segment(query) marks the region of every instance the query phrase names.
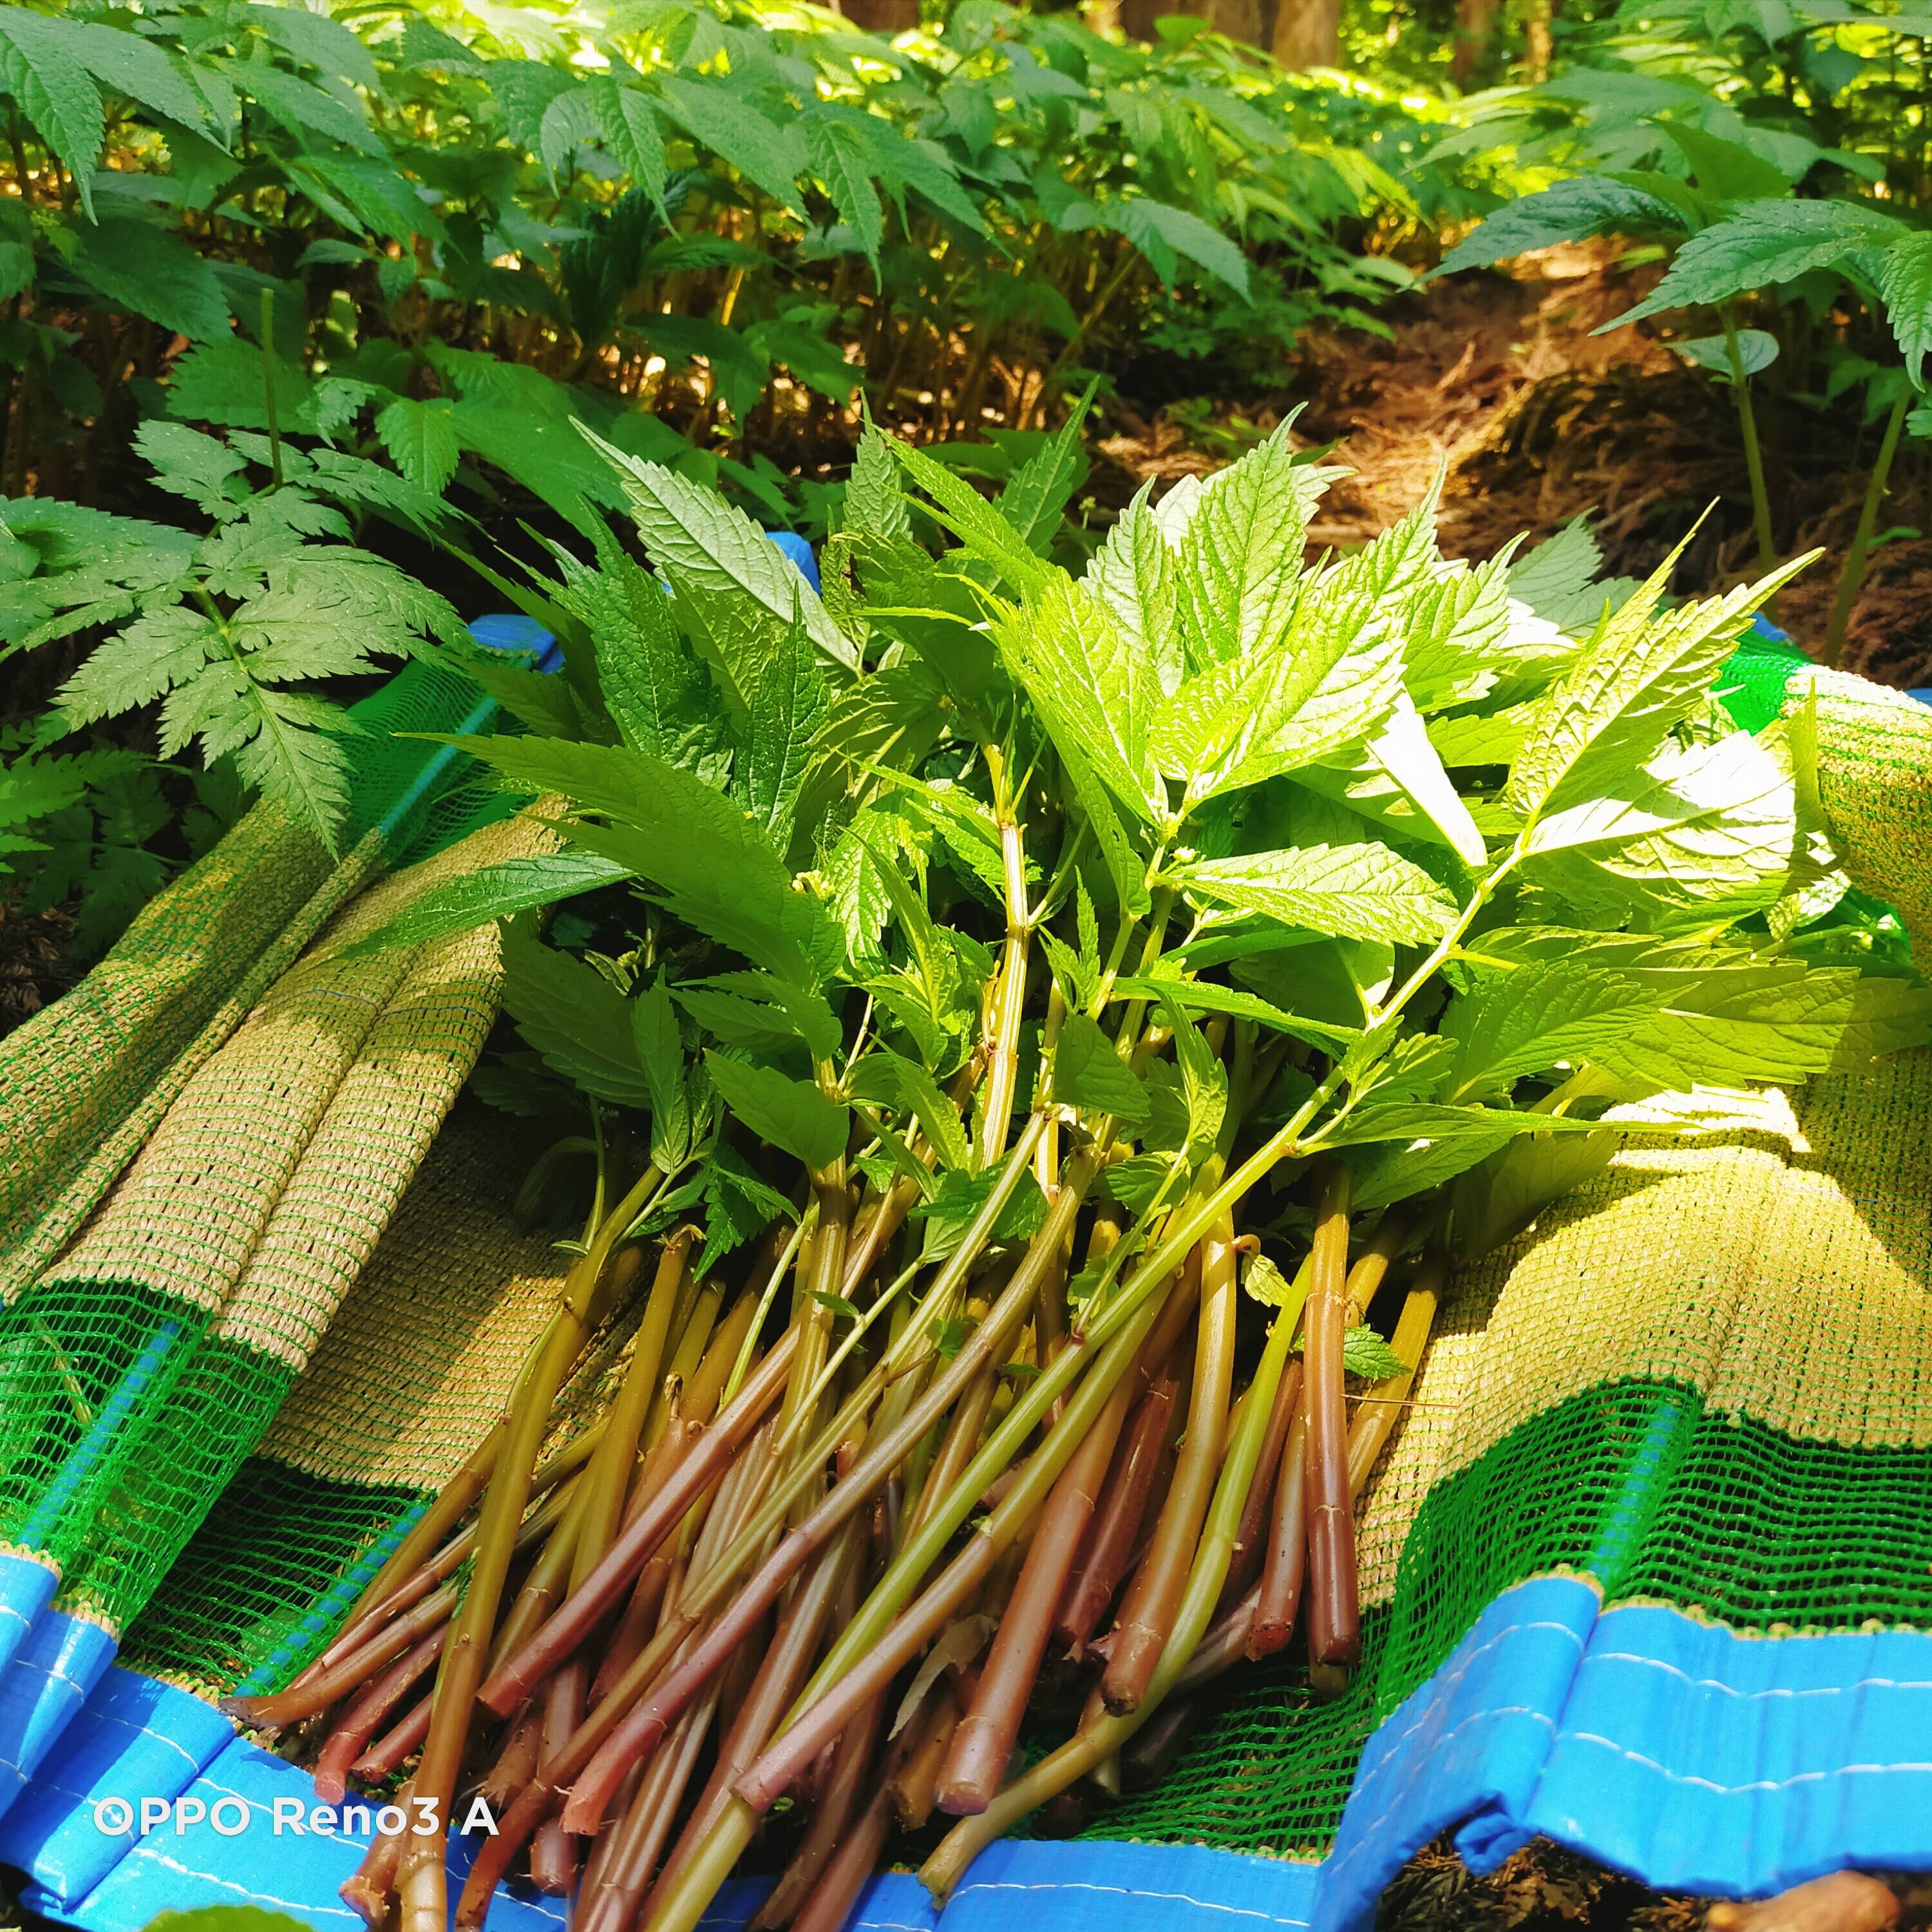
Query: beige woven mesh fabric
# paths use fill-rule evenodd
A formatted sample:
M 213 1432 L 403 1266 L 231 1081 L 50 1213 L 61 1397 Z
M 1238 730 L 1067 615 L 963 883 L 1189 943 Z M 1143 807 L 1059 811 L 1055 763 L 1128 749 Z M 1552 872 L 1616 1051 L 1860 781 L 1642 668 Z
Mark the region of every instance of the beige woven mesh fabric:
M 1539 1414 L 1591 1388 L 1623 1378 L 1666 1380 L 1694 1388 L 1712 1410 L 1807 1439 L 1864 1449 L 1932 1447 L 1932 1049 L 1918 1049 L 1855 1074 L 1821 1078 L 1792 1095 L 1737 1096 L 1730 1123 L 1688 1144 L 1627 1146 L 1598 1179 L 1556 1204 L 1532 1229 L 1457 1276 L 1441 1311 L 1409 1417 L 1372 1480 L 1362 1520 L 1365 1599 L 1389 1598 L 1403 1540 L 1425 1494 Z
M 101 1282 L 149 1290 L 220 1317 L 214 1330 L 299 1369 L 376 1240 L 473 1063 L 494 1020 L 500 980 L 496 928 L 488 926 L 418 947 L 344 958 L 344 950 L 439 882 L 476 867 L 550 848 L 554 835 L 527 814 L 494 825 L 363 894 L 273 988 L 232 1039 L 195 1076 L 73 1246 L 43 1278 L 48 1287 Z
M 1815 690 L 1820 798 L 1850 877 L 1861 890 L 1894 906 L 1906 925 L 1919 970 L 1932 978 L 1932 707 L 1844 674 L 1807 670 L 1792 679 L 1785 706 L 1787 716 L 1802 709 Z
M 523 1363 L 556 1304 L 568 1262 L 546 1238 L 521 1231 L 510 1212 L 528 1156 L 517 1125 L 472 1103 L 459 1106 L 436 1140 L 382 1238 L 260 1446 L 257 1454 L 316 1476 L 349 1483 L 437 1489 L 453 1475 L 501 1411 Z
M 197 1073 L 331 917 L 379 866 L 381 836 L 373 832 L 332 866 L 313 838 L 272 806 L 252 811 L 207 855 L 153 899 L 81 984 L 0 1042 L 0 1300 L 10 1300 L 54 1259 Z

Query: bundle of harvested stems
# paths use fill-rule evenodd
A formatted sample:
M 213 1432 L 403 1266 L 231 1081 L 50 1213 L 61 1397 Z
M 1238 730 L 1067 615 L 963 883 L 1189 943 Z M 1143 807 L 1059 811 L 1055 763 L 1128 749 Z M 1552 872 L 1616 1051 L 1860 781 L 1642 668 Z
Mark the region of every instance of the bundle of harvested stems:
M 1326 478 L 1280 436 L 1210 483 L 1136 502 L 1077 580 L 1058 563 L 1072 430 L 987 502 L 926 454 L 868 436 L 819 599 L 718 499 L 615 454 L 658 579 L 610 543 L 550 590 L 574 663 L 566 693 L 506 682 L 532 734 L 470 744 L 512 784 L 554 797 L 566 846 L 412 912 L 390 939 L 501 916 L 518 1046 L 486 1075 L 489 1094 L 534 1117 L 592 1103 L 596 1190 L 564 1294 L 502 1419 L 300 1679 L 239 1708 L 256 1724 L 300 1727 L 322 1790 L 397 1778 L 443 1831 L 475 1788 L 496 1810 L 456 1910 L 474 1928 L 514 1862 L 577 1906 L 584 1932 L 689 1932 L 741 1860 L 778 1876 L 758 1923 L 835 1932 L 897 1828 L 957 1819 L 923 1872 L 942 1899 L 981 1846 L 1037 1807 L 1171 1761 L 1203 1684 L 1298 1641 L 1318 1689 L 1342 1684 L 1359 1651 L 1354 1504 L 1401 1414 L 1451 1254 L 1492 1244 L 1610 1156 L 1606 1108 L 1697 1083 L 1790 1079 L 1923 1034 L 1922 994 L 1808 962 L 1802 940 L 1833 878 L 1790 734 L 1732 733 L 1708 693 L 1758 590 L 1664 611 L 1660 576 L 1570 636 L 1512 591 L 1580 602 L 1559 558 L 1467 568 L 1436 555 L 1429 508 L 1358 555 L 1305 569 L 1302 531 Z M 442 1832 L 380 1840 L 347 1892 L 371 1922 L 441 1932 L 448 1910 Z M 634 1323 L 599 1415 L 571 1435 L 554 1406 L 575 1360 Z M 528 929 L 532 909 L 568 897 L 552 944 Z M 915 514 L 958 539 L 935 556 L 914 538 Z

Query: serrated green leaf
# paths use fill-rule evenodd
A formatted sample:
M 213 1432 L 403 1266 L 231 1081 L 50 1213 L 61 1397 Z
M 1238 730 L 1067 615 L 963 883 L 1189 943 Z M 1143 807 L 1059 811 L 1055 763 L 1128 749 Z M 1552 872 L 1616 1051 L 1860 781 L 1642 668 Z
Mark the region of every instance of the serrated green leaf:
M 273 117 L 298 134 L 309 130 L 379 158 L 382 152 L 380 138 L 370 127 L 358 103 L 353 108 L 337 96 L 274 66 L 265 59 L 230 63 L 224 71 Z
M 1250 298 L 1248 262 L 1237 243 L 1188 211 L 1148 197 L 1138 197 L 1128 205 L 1138 218 L 1172 251 L 1195 262 L 1245 300 Z
M 110 302 L 194 340 L 224 340 L 231 331 L 229 304 L 213 268 L 176 234 L 142 221 L 111 218 L 83 231 L 71 265 L 73 271 Z
M 1186 1168 L 1166 1155 L 1148 1154 L 1112 1162 L 1103 1170 L 1098 1183 L 1102 1192 L 1137 1215 L 1144 1215 L 1151 1209 L 1169 1184 L 1185 1178 Z
M 1241 1269 L 1241 1285 L 1246 1293 L 1263 1306 L 1280 1311 L 1287 1306 L 1291 1294 L 1290 1283 L 1268 1256 L 1257 1251 L 1245 1258 Z
M 1141 661 L 1151 662 L 1162 694 L 1172 694 L 1184 675 L 1184 656 L 1178 627 L 1178 570 L 1150 506 L 1153 481 L 1144 484 L 1089 562 L 1082 579 L 1083 585 L 1108 608 L 1127 646 Z
M 1028 596 L 1024 608 L 996 618 L 994 634 L 1009 670 L 1028 694 L 1057 747 L 1082 762 L 1119 802 L 1149 823 L 1158 823 L 1166 805 L 1148 762 L 1148 734 L 1157 690 L 1151 665 L 1120 632 L 1108 606 L 1061 572 L 1055 572 Z
M 652 1116 L 652 1158 L 664 1173 L 673 1174 L 692 1156 L 695 1126 L 682 1043 L 668 988 L 662 975 L 646 986 L 629 1003 L 633 1045 L 650 1093 Z
M 784 1196 L 765 1183 L 729 1144 L 715 1147 L 703 1166 L 703 1196 L 707 1207 L 706 1243 L 703 1251 L 692 1267 L 694 1276 L 701 1277 L 721 1258 L 781 1218 L 796 1218 L 795 1211 Z
M 822 112 L 808 114 L 805 124 L 806 147 L 811 166 L 878 279 L 879 250 L 884 233 L 883 209 L 872 179 L 874 162 L 872 146 L 862 130 Z
M 1752 614 L 1811 560 L 1808 556 L 1785 565 L 1755 585 L 1739 586 L 1724 596 L 1655 616 L 1654 605 L 1676 559 L 1674 551 L 1650 580 L 1603 626 L 1575 662 L 1540 703 L 1512 768 L 1505 800 L 1521 815 L 1532 820 L 1546 810 L 1585 800 L 1629 779 L 1656 754 L 1670 732 L 1701 703 Z
M 1486 846 L 1468 807 L 1449 778 L 1419 712 L 1404 694 L 1386 722 L 1365 746 L 1364 763 L 1395 788 L 1421 818 L 1414 829 L 1426 836 L 1432 829 L 1466 866 L 1478 868 L 1486 862 Z
M 451 740 L 531 793 L 562 792 L 578 808 L 608 817 L 604 826 L 574 821 L 566 830 L 572 842 L 634 872 L 681 918 L 790 982 L 819 984 L 843 956 L 837 926 L 819 902 L 795 888 L 790 873 L 756 821 L 700 778 L 646 752 L 623 748 L 550 740 L 493 737 Z
M 1595 332 L 1601 333 L 1676 308 L 1722 304 L 1744 292 L 1792 280 L 1819 269 L 1836 267 L 1861 251 L 1894 241 L 1905 232 L 1904 224 L 1868 204 L 1781 197 L 1742 201 L 1726 218 L 1690 237 L 1678 250 L 1664 278 L 1648 297 Z
M 659 82 L 662 106 L 700 147 L 709 149 L 802 220 L 806 212 L 796 183 L 807 164 L 803 138 L 795 125 L 780 128 L 738 96 L 731 82 L 708 83 L 667 74 Z
M 1198 1163 L 1212 1148 L 1224 1120 L 1228 1093 L 1228 1072 L 1180 1004 L 1163 992 L 1159 1006 L 1172 1036 L 1187 1114 L 1186 1149 L 1190 1162 Z
M 926 1237 L 922 1259 L 938 1261 L 952 1252 L 1003 1178 L 999 1165 L 974 1172 L 955 1171 L 943 1177 L 932 1196 L 913 1205 L 910 1217 L 925 1223 Z M 1036 1234 L 1046 1216 L 1047 1202 L 1030 1168 L 1024 1174 L 995 1220 L 992 1240 L 1005 1244 L 1026 1240 Z
M 1492 1093 L 1507 1093 L 1517 1077 L 1594 1058 L 1600 1048 L 1614 1050 L 1618 1037 L 1634 1022 L 1654 1016 L 1660 1004 L 1660 990 L 1635 978 L 1591 967 L 1580 960 L 1526 965 L 1506 974 L 1482 976 L 1471 993 L 1452 1001 L 1441 1024 L 1441 1036 L 1455 1048 L 1445 1096 L 1451 1102 Z
M 1054 1087 L 1055 1099 L 1074 1104 L 1096 1115 L 1112 1115 L 1133 1126 L 1145 1123 L 1151 1106 L 1146 1088 L 1118 1054 L 1114 1045 L 1094 1021 L 1082 1012 L 1068 1012 L 1054 1055 Z
M 594 655 L 597 685 L 613 721 L 627 746 L 722 785 L 727 760 L 724 716 L 706 674 L 678 629 L 661 583 L 613 544 L 600 556 L 600 568 L 585 574 L 572 588 L 571 604 L 586 626 Z
M 1206 484 L 1174 560 L 1180 612 L 1190 667 L 1198 671 L 1277 643 L 1294 616 L 1302 586 L 1301 557 L 1309 518 L 1334 472 L 1296 461 L 1286 422 L 1272 436 Z
M 1040 555 L 1046 555 L 1060 527 L 1066 506 L 1090 469 L 1083 434 L 1092 394 L 1090 389 L 1054 434 L 1012 474 L 1001 490 L 995 506 L 1026 544 Z
M 688 601 L 680 595 L 678 607 L 694 628 L 706 624 L 709 654 L 725 690 L 734 747 L 730 790 L 769 831 L 780 850 L 790 843 L 795 812 L 818 733 L 831 704 L 831 690 L 823 664 L 802 621 L 776 622 L 758 606 L 749 606 L 750 622 L 737 622 L 729 601 L 713 598 Z
M 73 178 L 83 209 L 92 218 L 92 182 L 100 160 L 105 121 L 99 92 L 84 65 L 79 23 L 16 6 L 0 9 L 0 81 Z
M 614 74 L 592 75 L 584 82 L 602 133 L 614 158 L 662 212 L 668 171 L 662 134 L 649 96 L 642 89 L 622 84 Z
M 833 623 L 820 598 L 799 572 L 749 518 L 720 496 L 658 464 L 643 461 L 614 448 L 586 429 L 581 432 L 615 469 L 638 530 L 653 562 L 694 603 L 710 595 L 745 598 L 787 626 L 797 616 L 814 646 L 830 660 L 849 669 L 856 668 L 856 650 Z
M 1262 914 L 1288 926 L 1345 938 L 1427 944 L 1441 938 L 1454 915 L 1454 902 L 1441 886 L 1421 868 L 1378 844 L 1336 847 L 1315 846 L 1186 863 L 1172 868 L 1170 877 L 1189 894 L 1210 904 Z
M 1850 1012 L 1832 1054 L 1828 1070 L 1834 1072 L 1856 1072 L 1876 1058 L 1932 1043 L 1932 988 L 1908 980 L 1868 976 L 1858 978 L 1852 990 Z
M 712 1081 L 732 1112 L 762 1139 L 790 1154 L 815 1172 L 830 1167 L 844 1152 L 850 1127 L 848 1109 L 830 1099 L 811 1082 L 792 1080 L 770 1067 L 746 1064 L 707 1048 L 705 1058 Z
M 354 957 L 399 946 L 416 946 L 614 884 L 628 876 L 623 868 L 592 854 L 566 852 L 505 860 L 452 878 L 425 892 L 377 929 L 344 950 L 343 957 Z
M 959 541 L 968 556 L 983 568 L 978 572 L 980 580 L 1004 580 L 1022 595 L 1043 593 L 1062 576 L 1036 556 L 1018 531 L 964 478 L 920 448 L 894 438 L 888 446 L 904 474 L 938 506 L 937 514 Z
M 1348 1327 L 1343 1337 L 1343 1367 L 1346 1374 L 1376 1382 L 1408 1374 L 1413 1365 L 1405 1361 L 1374 1330 L 1364 1325 Z
M 106 86 L 134 100 L 160 117 L 176 122 L 190 130 L 206 127 L 206 110 L 200 96 L 169 61 L 161 48 L 137 33 L 106 24 L 74 22 L 68 28 L 74 55 Z
M 398 398 L 386 405 L 375 417 L 375 428 L 388 455 L 402 475 L 415 486 L 440 496 L 454 476 L 461 452 L 446 404 Z
M 1597 1130 L 1594 1124 L 1559 1115 L 1511 1112 L 1498 1108 L 1408 1102 L 1360 1106 L 1310 1136 L 1306 1144 L 1346 1148 L 1391 1141 L 1406 1144 L 1464 1142 L 1489 1148 L 1525 1132 L 1582 1133 Z
M 885 1048 L 876 1048 L 862 1058 L 850 1077 L 854 1096 L 889 1106 L 916 1119 L 944 1169 L 968 1168 L 971 1162 L 970 1149 L 955 1106 L 940 1090 L 932 1073 L 923 1065 Z
M 1932 348 L 1932 234 L 1916 231 L 1901 237 L 1879 254 L 1875 268 L 1877 285 L 1905 363 L 1908 377 L 1915 388 L 1922 388 L 1925 356 Z
M 1324 1052 L 1338 1055 L 1348 1051 L 1360 1036 L 1357 1032 L 1300 1016 L 1255 994 L 1197 980 L 1179 980 L 1163 975 L 1123 976 L 1114 983 L 1119 997 L 1167 1000 L 1190 1013 L 1216 1013 L 1244 1019 L 1302 1040 Z
M 1402 644 L 1379 589 L 1369 585 L 1348 590 L 1337 577 L 1305 592 L 1288 634 L 1280 645 L 1214 665 L 1187 680 L 1161 709 L 1151 732 L 1150 754 L 1163 772 L 1185 778 L 1190 806 L 1312 764 L 1372 733 L 1391 714 L 1402 694 Z
M 595 968 L 545 944 L 513 924 L 503 933 L 504 1004 L 524 1040 L 554 1072 L 596 1099 L 617 1105 L 642 1107 L 650 1105 L 651 1088 L 638 1055 L 625 997 Z
M 1533 250 L 1604 234 L 1678 236 L 1685 232 L 1685 220 L 1677 208 L 1660 197 L 1604 176 L 1584 175 L 1557 182 L 1550 188 L 1510 202 L 1482 222 L 1443 259 L 1438 274 L 1490 265 Z
M 1427 722 L 1427 734 L 1444 766 L 1460 768 L 1510 764 L 1521 750 L 1538 706 L 1532 702 L 1508 708 L 1493 715 L 1432 718 Z
M 1477 951 L 1484 962 L 1521 973 L 1540 964 L 1567 963 L 1573 971 L 1586 967 L 1641 986 L 1651 1000 L 1649 1013 L 1626 1009 L 1622 1025 L 1594 1042 L 1592 1062 L 1645 1093 L 1704 1085 L 1738 1087 L 1794 1083 L 1827 1070 L 1851 1020 L 1858 976 L 1840 968 L 1808 968 L 1802 960 L 1757 957 L 1738 949 L 1715 952 L 1694 942 L 1534 928 L 1493 929 L 1483 935 Z
M 1634 780 L 1593 800 L 1548 814 L 1538 821 L 1526 844 L 1526 875 L 1557 891 L 1573 904 L 1604 907 L 1608 925 L 1635 922 L 1656 932 L 1707 928 L 1769 910 L 1784 890 L 1796 841 L 1796 795 L 1789 760 L 1748 733 L 1738 732 L 1711 746 L 1666 746 Z

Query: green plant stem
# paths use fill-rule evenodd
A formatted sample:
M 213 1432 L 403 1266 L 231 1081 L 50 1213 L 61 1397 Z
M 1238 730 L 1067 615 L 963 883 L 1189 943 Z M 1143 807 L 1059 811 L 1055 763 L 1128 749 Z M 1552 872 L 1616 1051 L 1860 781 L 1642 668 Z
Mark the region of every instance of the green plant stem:
M 1135 1709 L 1144 1695 L 1179 1610 L 1223 1450 L 1232 1379 L 1238 1290 L 1232 1216 L 1223 1215 L 1204 1244 L 1193 1387 L 1180 1455 L 1148 1552 L 1134 1576 L 1120 1613 L 1100 1689 L 1106 1708 L 1117 1714 Z
M 1316 1666 L 1346 1666 L 1359 1654 L 1359 1622 L 1352 1501 L 1348 1486 L 1348 1430 L 1343 1364 L 1351 1170 L 1338 1161 L 1332 1164 L 1322 1190 L 1311 1264 L 1311 1293 L 1308 1305 L 1304 1404 L 1306 1421 L 1304 1482 L 1307 1547 L 1307 1630 L 1310 1663 Z
M 1090 1154 L 1080 1162 L 997 1302 L 954 1358 L 894 1427 L 880 1432 L 807 1520 L 786 1536 L 694 1650 L 612 1735 L 575 1782 L 564 1815 L 566 1829 L 593 1831 L 631 1756 L 654 1746 L 681 1708 L 743 1640 L 747 1630 L 801 1570 L 897 1468 L 921 1436 L 1000 1360 L 1033 1304 L 1040 1268 L 1051 1263 L 1078 1212 L 1096 1166 Z M 935 1559 L 964 1514 L 963 1508 L 898 1593 L 902 1604 Z M 900 1573 L 910 1552 L 926 1548 L 929 1538 L 914 1534 L 888 1576 Z M 868 1601 L 868 1611 L 886 1587 L 884 1581 Z
M 856 1618 L 825 1658 L 792 1711 L 776 1745 L 754 1766 L 706 1844 L 667 1893 L 655 1900 L 647 1932 L 692 1932 L 755 1832 L 758 1814 L 744 1795 L 768 1778 L 776 1784 L 767 1804 L 791 1780 L 788 1761 L 817 1755 L 818 1731 L 836 1736 L 853 1714 L 846 1706 L 865 1701 L 866 1685 L 849 1667 L 868 1652 L 878 1651 L 882 1670 L 896 1652 L 880 1648 L 900 1605 L 945 1546 L 965 1511 L 954 1513 L 949 1496 L 901 1552 Z M 1057 1478 L 1138 1356 L 1159 1310 L 1150 1302 L 1094 1366 L 1064 1416 L 1009 1492 L 928 1596 L 948 1611 L 960 1586 L 984 1576 L 994 1557 L 1042 1506 Z M 908 1627 L 915 1635 L 933 1620 L 908 1611 Z M 984 1450 L 953 1492 L 966 1489 L 988 1452 Z M 800 1720 L 814 1713 L 814 1727 L 806 1732 Z M 1087 1352 L 1070 1348 L 1062 1362 Z
M 778 1291 L 806 1234 L 810 1210 L 796 1225 L 775 1264 L 760 1296 L 754 1318 L 746 1331 L 720 1400 L 720 1407 L 728 1406 L 736 1396 L 748 1370 L 755 1351 L 758 1339 Z
M 1735 314 L 1728 303 L 1720 308 L 1719 314 L 1724 332 L 1732 385 L 1745 457 L 1761 573 L 1768 574 L 1776 567 L 1778 559 L 1757 428 Z M 1773 608 L 1768 602 L 1766 608 L 1768 613 Z
M 271 452 L 271 467 L 274 487 L 280 488 L 285 482 L 278 412 L 273 334 L 274 290 L 264 286 L 260 293 L 260 324 L 267 430 Z
M 1864 496 L 1852 542 L 1846 558 L 1828 620 L 1823 662 L 1829 669 L 1840 667 L 1849 624 L 1861 586 L 1877 516 L 1912 394 L 1910 388 L 1902 388 L 1890 412 Z
M 1007 1142 L 1018 1077 L 1018 1048 L 1023 1019 L 1030 925 L 1028 908 L 1022 830 L 1016 817 L 1016 803 L 1010 796 L 1004 759 L 989 746 L 985 753 L 994 781 L 996 813 L 1002 854 L 1006 934 L 988 1039 L 986 1096 L 983 1117 L 981 1166 L 989 1166 L 1000 1158 Z
M 510 1428 L 484 1496 L 467 1586 L 440 1661 L 428 1732 L 412 1784 L 416 1796 L 430 1805 L 434 1829 L 412 1835 L 400 1860 L 398 1877 L 402 1932 L 446 1932 L 448 1912 L 445 1854 L 453 1801 L 496 1614 L 530 1495 L 532 1474 L 557 1394 L 590 1330 L 609 1256 L 662 1180 L 655 1167 L 647 1168 L 572 1269 L 560 1305 L 521 1376 L 512 1401 Z

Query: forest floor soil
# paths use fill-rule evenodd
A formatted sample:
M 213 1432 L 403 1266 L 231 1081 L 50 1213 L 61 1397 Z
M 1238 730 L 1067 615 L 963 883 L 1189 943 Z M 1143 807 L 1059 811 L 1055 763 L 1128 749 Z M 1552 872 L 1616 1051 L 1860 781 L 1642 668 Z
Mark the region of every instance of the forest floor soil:
M 1360 330 L 1313 332 L 1304 338 L 1279 391 L 1207 412 L 1171 410 L 1146 418 L 1116 402 L 1098 452 L 1107 469 L 1093 486 L 1102 501 L 1124 497 L 1139 481 L 1214 469 L 1300 406 L 1294 434 L 1352 470 L 1330 490 L 1310 535 L 1313 548 L 1358 544 L 1399 520 L 1442 475 L 1441 543 L 1445 554 L 1486 559 L 1519 535 L 1534 542 L 1582 513 L 1592 515 L 1611 573 L 1645 576 L 1688 537 L 1671 585 L 1680 594 L 1705 594 L 1751 577 L 1756 562 L 1748 481 L 1735 406 L 1728 387 L 1687 364 L 1643 325 L 1594 332 L 1637 302 L 1657 279 L 1655 268 L 1619 270 L 1607 246 L 1576 244 L 1541 251 L 1514 266 L 1432 283 L 1385 307 L 1391 339 Z M 1855 410 L 1781 393 L 1773 366 L 1754 388 L 1780 555 L 1820 547 L 1826 552 L 1779 599 L 1778 620 L 1815 655 L 1822 650 L 1839 569 L 1856 525 L 1880 426 L 1859 423 Z M 1875 550 L 1848 631 L 1844 668 L 1899 688 L 1932 686 L 1932 444 L 1902 444 L 1877 527 L 1894 533 Z

